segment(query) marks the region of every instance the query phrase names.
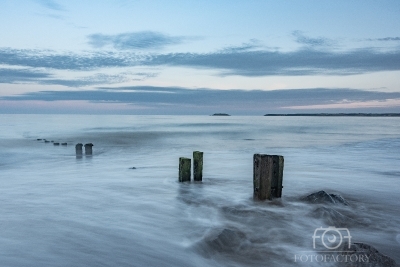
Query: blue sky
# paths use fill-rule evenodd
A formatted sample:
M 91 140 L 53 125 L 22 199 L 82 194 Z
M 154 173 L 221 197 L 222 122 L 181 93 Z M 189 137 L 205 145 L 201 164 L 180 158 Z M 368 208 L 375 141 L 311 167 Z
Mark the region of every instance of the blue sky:
M 343 0 L 327 1 L 312 0 L 264 1 L 260 0 L 234 1 L 164 1 L 116 0 L 110 1 L 2 0 L 0 7 L 0 113 L 174 114 L 210 114 L 216 112 L 226 112 L 239 115 L 261 115 L 267 113 L 330 112 L 400 112 L 400 1 Z

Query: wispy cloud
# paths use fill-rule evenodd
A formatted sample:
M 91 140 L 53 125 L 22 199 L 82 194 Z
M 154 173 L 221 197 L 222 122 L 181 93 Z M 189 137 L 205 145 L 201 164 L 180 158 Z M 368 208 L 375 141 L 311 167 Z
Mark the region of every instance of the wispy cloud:
M 108 84 L 119 83 L 129 81 L 129 78 L 124 75 L 112 75 L 100 74 L 96 74 L 94 75 L 86 76 L 81 78 L 75 79 L 41 79 L 37 81 L 38 83 L 42 84 L 61 85 L 69 87 L 81 87 L 93 85 Z
M 132 66 L 139 62 L 139 57 L 130 54 L 123 56 L 110 52 L 101 52 L 81 54 L 67 53 L 57 53 L 53 51 L 48 51 L 6 48 L 0 48 L 0 64 L 3 64 L 13 66 L 24 66 L 36 68 L 48 68 L 64 70 L 88 70 L 106 67 L 121 67 Z
M 325 51 L 319 51 L 312 49 L 304 49 L 290 52 L 265 51 L 223 52 L 203 54 L 183 53 L 155 55 L 142 62 L 142 64 L 155 66 L 160 65 L 184 66 L 198 68 L 220 69 L 222 75 L 258 76 L 281 75 L 348 75 L 379 71 L 392 70 L 400 70 L 400 51 L 390 52 L 378 52 L 374 50 L 364 49 L 347 52 L 338 53 Z
M 239 46 L 232 46 L 224 48 L 222 51 L 226 53 L 231 53 L 249 51 L 259 49 L 262 47 L 260 41 L 256 39 L 252 39 L 248 41 L 250 42 L 246 42 Z
M 149 78 L 155 77 L 159 74 L 152 72 L 122 72 L 113 75 L 102 73 L 98 73 L 77 78 L 70 79 L 55 78 L 53 74 L 49 72 L 40 71 L 30 68 L 18 69 L 8 68 L 0 68 L 0 83 L 8 83 L 12 84 L 23 83 L 31 83 L 53 85 L 61 85 L 69 87 L 82 87 L 86 86 L 110 84 L 121 83 L 131 81 L 142 81 Z
M 141 32 L 137 32 L 125 33 L 114 35 L 97 34 L 93 34 L 88 36 L 90 45 L 96 48 L 102 48 L 106 46 L 111 46 L 119 50 L 128 50 L 135 49 L 133 50 L 152 49 L 160 49 L 165 47 L 169 45 L 173 45 L 181 43 L 186 39 L 183 37 L 179 37 L 166 35 L 158 32 L 146 31 Z
M 0 83 L 14 83 L 31 82 L 35 82 L 39 79 L 43 79 L 51 77 L 50 76 L 50 74 L 45 72 L 38 71 L 30 69 L 12 69 L 0 68 Z
M 105 102 L 120 103 L 138 105 L 159 111 L 182 112 L 191 113 L 190 109 L 199 110 L 203 112 L 213 112 L 223 109 L 224 111 L 235 112 L 262 113 L 270 110 L 295 109 L 307 109 L 309 105 L 311 109 L 328 107 L 332 108 L 336 105 L 339 109 L 344 102 L 348 106 L 352 103 L 368 103 L 380 101 L 387 101 L 391 99 L 397 99 L 395 103 L 399 103 L 400 96 L 400 92 L 393 93 L 366 91 L 351 89 L 331 89 L 317 88 L 267 91 L 255 90 L 248 91 L 244 90 L 235 90 L 193 89 L 174 87 L 160 87 L 136 86 L 134 87 L 121 87 L 117 88 L 103 87 L 97 90 L 77 91 L 47 91 L 28 93 L 16 96 L 5 96 L 0 99 L 11 101 L 74 101 Z
M 102 85 L 106 84 L 108 85 L 126 82 L 133 81 L 142 81 L 148 78 L 154 77 L 158 74 L 154 73 L 121 73 L 116 75 L 112 75 L 101 73 L 83 77 L 75 79 L 42 79 L 37 80 L 36 82 L 41 84 L 60 85 L 71 87 L 80 87 L 98 85 Z
M 400 41 L 400 37 L 386 37 L 384 38 L 379 38 L 371 39 L 367 39 L 370 41 Z
M 292 34 L 295 38 L 295 41 L 298 43 L 306 45 L 315 47 L 316 46 L 331 46 L 334 42 L 333 40 L 326 38 L 322 37 L 314 38 L 306 36 L 302 31 L 293 31 Z
M 303 106 L 305 105 L 284 107 L 284 108 L 294 110 L 302 110 L 306 109 L 310 110 L 333 109 L 346 109 L 351 110 L 363 108 L 389 108 L 396 107 L 400 110 L 400 99 L 387 99 L 383 100 L 378 100 L 356 101 L 343 101 L 335 103 L 327 104 L 321 104 L 311 105 Z
M 64 7 L 55 1 L 53 0 L 36 0 L 34 1 L 45 7 L 52 10 L 57 11 L 64 11 Z
M 400 71 L 400 50 L 382 51 L 375 49 L 357 49 L 339 52 L 325 49 L 321 50 L 308 47 L 289 52 L 273 51 L 259 47 L 257 42 L 250 42 L 238 47 L 232 47 L 208 53 L 172 53 L 140 52 L 121 50 L 117 52 L 101 51 L 86 53 L 58 53 L 53 51 L 31 50 L 4 48 L 0 48 L 0 64 L 28 68 L 45 68 L 61 70 L 93 70 L 102 68 L 121 67 L 148 66 L 152 67 L 169 66 L 210 69 L 219 71 L 219 75 L 226 76 L 230 75 L 251 76 L 285 76 L 308 75 L 349 75 L 383 71 Z M 136 47 L 155 47 L 159 45 L 164 45 L 175 41 L 152 41 L 147 41 L 139 42 Z M 124 41 L 118 42 L 114 45 L 125 46 Z M 105 42 L 114 44 L 114 40 Z

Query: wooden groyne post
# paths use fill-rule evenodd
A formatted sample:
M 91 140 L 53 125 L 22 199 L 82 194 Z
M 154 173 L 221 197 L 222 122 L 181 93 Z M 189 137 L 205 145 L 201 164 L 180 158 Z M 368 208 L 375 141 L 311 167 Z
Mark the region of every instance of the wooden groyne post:
M 274 197 L 279 199 L 282 195 L 282 187 L 283 176 L 284 160 L 283 156 L 276 155 L 258 154 L 254 154 L 253 159 L 253 181 L 254 197 L 260 200 L 271 199 Z
M 82 156 L 82 150 L 83 144 L 81 143 L 79 143 L 75 145 L 76 155 L 78 156 Z
M 88 143 L 84 145 L 85 149 L 85 155 L 92 155 L 92 147 L 95 146 L 91 143 Z
M 193 171 L 194 181 L 202 181 L 203 163 L 203 152 L 198 151 L 194 151 L 193 154 Z
M 190 158 L 180 157 L 179 160 L 179 182 L 183 182 L 190 181 L 191 179 L 191 160 Z

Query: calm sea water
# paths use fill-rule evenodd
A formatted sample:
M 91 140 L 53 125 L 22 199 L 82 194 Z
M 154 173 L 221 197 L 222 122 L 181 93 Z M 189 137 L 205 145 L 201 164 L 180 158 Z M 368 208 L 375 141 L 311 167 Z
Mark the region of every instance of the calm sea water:
M 313 250 L 312 236 L 316 228 L 329 226 L 346 227 L 351 233 L 352 241 L 368 243 L 400 263 L 400 118 L 270 117 L 155 116 L 38 115 L 0 115 L 0 266 L 318 266 L 321 264 L 295 262 L 295 254 Z M 252 197 L 252 157 L 254 153 L 279 154 L 285 157 L 283 199 L 256 203 Z M 204 151 L 204 177 L 202 183 L 178 183 L 178 157 L 183 156 L 190 157 L 195 150 Z M 334 207 L 340 216 L 330 216 L 320 211 L 330 207 L 302 202 L 301 197 L 320 190 L 342 195 L 351 205 Z M 76 157 L 74 144 L 93 142 L 93 156 Z M 43 138 L 57 142 L 68 142 L 68 146 L 56 146 L 35 139 Z

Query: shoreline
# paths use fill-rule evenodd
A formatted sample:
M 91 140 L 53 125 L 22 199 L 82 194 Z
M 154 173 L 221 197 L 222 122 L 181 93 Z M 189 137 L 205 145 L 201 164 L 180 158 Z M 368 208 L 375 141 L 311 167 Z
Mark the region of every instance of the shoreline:
M 295 113 L 293 114 L 266 114 L 263 116 L 311 116 L 330 117 L 400 117 L 400 113 Z

